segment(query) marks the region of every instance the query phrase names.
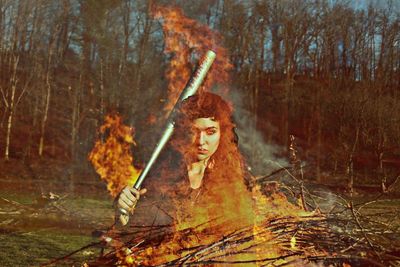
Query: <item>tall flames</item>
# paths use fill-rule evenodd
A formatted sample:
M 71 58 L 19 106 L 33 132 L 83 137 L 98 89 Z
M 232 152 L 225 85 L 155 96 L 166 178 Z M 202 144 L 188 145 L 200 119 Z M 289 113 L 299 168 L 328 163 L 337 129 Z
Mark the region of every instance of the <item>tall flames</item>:
M 265 229 L 266 220 L 276 217 L 298 217 L 310 214 L 305 212 L 298 207 L 289 203 L 281 193 L 274 193 L 267 197 L 261 193 L 261 188 L 255 185 L 250 192 L 244 183 L 244 179 L 234 179 L 230 183 L 220 184 L 214 181 L 203 186 L 213 186 L 213 193 L 208 195 L 206 205 L 193 205 L 189 202 L 175 203 L 178 208 L 174 236 L 156 246 L 151 246 L 143 249 L 139 246 L 132 249 L 125 250 L 117 249 L 117 254 L 120 266 L 155 265 L 160 264 L 184 257 L 188 252 L 185 248 L 201 247 L 211 243 L 217 243 L 231 233 L 240 234 L 251 243 L 239 243 L 229 249 L 221 249 L 214 253 L 220 253 L 220 260 L 243 261 L 252 261 L 257 262 L 266 257 L 278 257 L 284 248 L 278 243 L 270 242 L 274 237 L 273 233 Z M 209 91 L 213 85 L 218 84 L 222 86 L 221 94 L 226 93 L 229 80 L 229 72 L 232 67 L 225 49 L 215 42 L 219 35 L 206 27 L 184 16 L 181 10 L 173 8 L 155 6 L 152 10 L 154 17 L 162 21 L 165 40 L 165 52 L 173 55 L 166 73 L 169 82 L 168 89 L 169 100 L 164 109 L 170 111 L 189 78 L 192 70 L 191 62 L 193 58 L 197 58 L 210 49 L 216 51 L 217 57 L 203 85 L 201 90 Z M 105 141 L 97 141 L 89 157 L 100 177 L 108 182 L 108 188 L 112 196 L 116 196 L 121 189 L 127 184 L 133 184 L 140 172 L 132 166 L 133 159 L 130 153 L 130 147 L 134 142 L 132 137 L 133 129 L 122 124 L 121 118 L 115 115 L 110 115 L 105 118 L 105 123 L 100 129 L 100 133 L 104 134 L 109 133 Z M 286 237 L 292 250 L 296 250 L 296 236 Z M 240 250 L 248 251 L 248 253 L 234 253 Z M 247 228 L 247 233 L 238 231 Z M 185 216 L 189 210 L 190 216 Z M 229 250 L 228 254 L 224 253 Z
M 225 48 L 217 44 L 217 40 L 221 37 L 206 26 L 198 23 L 197 21 L 187 18 L 180 9 L 168 7 L 154 6 L 152 9 L 152 13 L 155 18 L 162 20 L 162 24 L 165 40 L 165 53 L 173 56 L 170 61 L 168 69 L 166 71 L 166 77 L 169 81 L 168 88 L 168 102 L 164 109 L 170 111 L 178 98 L 181 91 L 189 80 L 193 67 L 193 59 L 197 59 L 206 53 L 207 50 L 213 50 L 217 55 L 216 59 L 203 84 L 201 90 L 210 90 L 213 84 L 218 84 L 223 87 L 229 82 L 229 71 L 233 68 L 228 58 L 227 53 Z M 222 87 L 221 93 L 226 93 L 227 89 Z
M 133 157 L 131 153 L 130 146 L 134 144 L 133 135 L 134 129 L 125 125 L 124 125 L 120 116 L 116 114 L 106 115 L 104 124 L 100 128 L 100 134 L 103 135 L 105 140 L 98 140 L 89 155 L 89 159 L 100 177 L 107 182 L 107 187 L 112 197 L 114 197 L 121 191 L 124 186 L 129 185 L 133 185 L 141 172 L 133 166 Z

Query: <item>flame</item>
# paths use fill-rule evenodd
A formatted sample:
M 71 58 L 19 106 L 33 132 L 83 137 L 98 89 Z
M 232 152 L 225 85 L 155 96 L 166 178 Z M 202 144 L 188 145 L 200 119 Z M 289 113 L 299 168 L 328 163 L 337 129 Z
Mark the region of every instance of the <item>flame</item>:
M 135 144 L 133 137 L 134 129 L 127 126 L 122 123 L 122 118 L 116 114 L 112 115 L 106 115 L 104 124 L 100 128 L 100 133 L 103 135 L 107 133 L 108 135 L 104 141 L 100 140 L 96 141 L 95 145 L 88 157 L 100 177 L 107 182 L 107 188 L 112 196 L 114 197 L 127 185 L 133 185 L 137 179 L 140 173 L 140 171 L 133 166 L 133 157 L 131 154 L 130 146 Z
M 287 218 L 296 220 L 305 215 L 311 215 L 311 213 L 302 211 L 301 208 L 290 204 L 285 197 L 285 196 L 279 193 L 275 193 L 268 197 L 262 194 L 259 187 L 255 187 L 252 192 L 253 198 L 250 202 L 251 204 L 251 214 L 242 207 L 238 207 L 229 211 L 231 213 L 236 213 L 236 219 L 228 218 L 222 218 L 221 220 L 207 221 L 208 216 L 205 210 L 197 206 L 196 209 L 189 209 L 196 214 L 188 221 L 180 221 L 177 225 L 173 236 L 165 240 L 156 246 L 150 246 L 143 249 L 137 248 L 133 249 L 130 254 L 120 252 L 119 263 L 123 266 L 150 266 L 161 265 L 189 255 L 189 251 L 185 250 L 195 247 L 200 247 L 219 242 L 226 235 L 242 229 L 247 229 L 247 236 L 251 241 L 238 244 L 234 248 L 224 247 L 218 248 L 219 251 L 215 250 L 213 252 L 224 260 L 229 261 L 255 261 L 259 259 L 260 263 L 253 266 L 263 266 L 262 259 L 277 257 L 284 254 L 285 250 L 299 251 L 296 245 L 297 241 L 295 236 L 286 236 L 288 247 L 274 240 L 278 239 L 273 233 L 265 228 L 265 224 L 270 219 L 280 216 L 291 216 Z M 250 248 L 254 248 L 252 252 L 235 255 L 234 251 L 240 251 Z M 209 211 L 215 209 L 220 203 L 213 201 L 208 207 Z M 277 265 L 287 263 L 283 260 L 276 260 Z M 224 211 L 219 208 L 218 211 Z M 220 192 L 223 194 L 227 192 Z
M 220 94 L 226 94 L 229 81 L 229 73 L 232 68 L 226 49 L 217 43 L 221 36 L 216 32 L 212 31 L 209 27 L 202 25 L 196 21 L 185 16 L 181 9 L 170 7 L 163 7 L 154 5 L 152 9 L 152 13 L 155 18 L 162 20 L 162 25 L 165 38 L 165 53 L 173 56 L 166 72 L 166 76 L 169 82 L 168 87 L 168 101 L 164 108 L 168 111 L 171 110 L 179 96 L 181 91 L 189 80 L 192 70 L 192 60 L 197 59 L 206 53 L 207 50 L 212 50 L 216 52 L 217 56 L 200 90 L 210 91 L 213 84 L 217 84 L 221 87 Z M 203 225 L 211 219 L 218 217 L 228 219 L 235 219 L 235 224 L 238 223 L 238 214 L 241 222 L 248 221 L 251 216 L 243 214 L 243 210 L 251 211 L 251 203 L 248 202 L 249 195 L 241 179 L 232 184 L 222 186 L 217 184 L 211 185 L 217 193 L 211 198 L 206 201 L 207 205 L 203 206 L 190 207 L 190 203 L 176 203 L 182 208 L 178 210 L 177 219 L 177 231 L 192 227 L 194 225 Z M 225 203 L 225 209 L 214 207 L 215 203 Z M 237 192 L 238 199 L 230 200 L 231 192 Z M 191 210 L 190 214 L 187 214 L 186 210 Z
M 295 236 L 293 236 L 290 241 L 290 245 L 292 249 L 295 249 L 296 247 L 296 240 Z
M 206 53 L 207 50 L 213 50 L 217 55 L 212 67 L 208 73 L 201 90 L 210 90 L 213 84 L 218 84 L 222 86 L 227 86 L 229 79 L 229 71 L 233 68 L 228 58 L 226 49 L 215 42 L 220 38 L 219 34 L 213 31 L 206 26 L 198 23 L 197 21 L 187 18 L 180 9 L 168 7 L 163 7 L 154 5 L 152 11 L 153 16 L 158 19 L 162 19 L 162 25 L 165 38 L 165 48 L 164 52 L 173 56 L 166 71 L 166 76 L 169 82 L 168 87 L 168 101 L 165 107 L 165 111 L 170 111 L 177 100 L 181 91 L 188 81 L 192 72 L 192 59 L 197 59 Z M 224 87 L 221 91 L 221 94 L 225 94 L 228 90 Z
M 222 242 L 227 234 L 235 233 L 241 229 L 248 229 L 248 233 L 242 233 L 251 241 L 240 244 L 236 244 L 232 247 L 213 251 L 213 253 L 227 260 L 259 260 L 269 257 L 279 257 L 285 249 L 297 250 L 298 243 L 294 235 L 284 237 L 287 245 L 272 241 L 275 237 L 273 233 L 266 229 L 266 224 L 270 219 L 282 217 L 298 219 L 311 214 L 290 203 L 283 194 L 275 192 L 267 196 L 261 192 L 270 190 L 259 186 L 253 187 L 251 193 L 247 188 L 241 176 L 228 182 L 214 181 L 207 181 L 206 185 L 209 190 L 202 203 L 193 204 L 190 199 L 183 202 L 175 203 L 177 207 L 175 230 L 172 236 L 157 245 L 142 248 L 138 246 L 130 249 L 125 247 L 115 247 L 119 266 L 152 266 L 172 261 L 189 254 L 187 249 L 214 243 Z M 217 57 L 200 90 L 210 91 L 212 85 L 217 84 L 223 85 L 220 94 L 227 93 L 226 85 L 229 81 L 229 71 L 233 68 L 228 58 L 226 50 L 214 41 L 220 36 L 208 28 L 191 19 L 185 17 L 181 10 L 167 7 L 152 6 L 152 14 L 162 22 L 165 39 L 165 53 L 173 55 L 166 73 L 169 82 L 168 87 L 168 100 L 165 110 L 170 111 L 188 80 L 191 73 L 191 60 L 201 56 L 209 49 L 216 51 Z M 123 125 L 120 116 L 107 116 L 105 123 L 99 131 L 103 134 L 109 130 L 109 136 L 105 142 L 97 141 L 89 157 L 102 179 L 107 181 L 110 192 L 114 197 L 125 184 L 133 184 L 139 173 L 132 165 L 133 160 L 129 148 L 134 142 L 132 138 L 133 129 Z M 242 161 L 228 153 L 226 161 Z M 249 248 L 248 254 L 238 254 L 234 252 Z M 283 263 L 283 260 L 276 260 L 276 264 Z M 154 122 L 154 118 L 149 118 L 149 122 Z
M 204 202 L 193 205 L 190 200 L 185 202 L 175 203 L 178 208 L 174 235 L 157 246 L 151 246 L 144 249 L 135 248 L 130 255 L 123 254 L 119 257 L 121 265 L 134 266 L 152 266 L 171 261 L 188 254 L 184 249 L 217 242 L 222 239 L 225 235 L 247 227 L 253 239 L 251 245 L 247 244 L 238 245 L 232 250 L 239 250 L 244 248 L 254 246 L 256 254 L 250 252 L 244 255 L 235 256 L 235 252 L 225 256 L 223 248 L 219 253 L 226 259 L 252 260 L 279 256 L 284 248 L 283 246 L 270 241 L 274 239 L 272 232 L 265 230 L 265 222 L 269 219 L 279 216 L 291 216 L 296 218 L 308 214 L 298 207 L 289 203 L 284 195 L 279 193 L 274 193 L 267 197 L 262 193 L 260 186 L 254 187 L 251 193 L 247 190 L 242 177 L 238 179 L 233 179 L 228 183 L 223 183 L 216 181 L 208 181 L 206 186 L 210 189 Z M 165 110 L 170 111 L 190 77 L 191 71 L 191 60 L 200 56 L 210 49 L 216 51 L 217 57 L 201 89 L 209 92 L 213 84 L 227 85 L 229 81 L 229 72 L 233 67 L 229 61 L 226 50 L 215 42 L 220 36 L 208 28 L 191 19 L 185 17 L 182 11 L 178 9 L 167 7 L 153 6 L 152 11 L 154 17 L 162 20 L 163 29 L 165 38 L 165 53 L 173 55 L 166 73 L 169 82 L 168 87 L 168 100 Z M 287 241 L 293 249 L 296 244 L 296 238 L 287 237 Z M 220 93 L 224 95 L 227 91 L 225 87 Z

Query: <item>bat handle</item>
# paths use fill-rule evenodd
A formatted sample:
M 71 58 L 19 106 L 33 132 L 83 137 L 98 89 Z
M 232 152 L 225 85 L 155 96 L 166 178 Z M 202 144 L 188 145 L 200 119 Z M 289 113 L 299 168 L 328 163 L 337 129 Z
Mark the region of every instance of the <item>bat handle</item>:
M 128 223 L 129 219 L 129 212 L 126 210 L 122 208 L 119 208 L 118 211 L 119 211 L 118 218 L 120 223 L 124 226 Z

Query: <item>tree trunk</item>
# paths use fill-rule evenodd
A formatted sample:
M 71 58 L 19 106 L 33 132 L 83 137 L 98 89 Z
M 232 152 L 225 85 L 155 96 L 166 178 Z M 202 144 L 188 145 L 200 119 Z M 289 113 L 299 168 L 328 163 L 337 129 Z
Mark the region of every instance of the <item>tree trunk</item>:
M 75 161 L 77 156 L 76 153 L 76 146 L 77 138 L 79 130 L 79 126 L 80 104 L 80 97 L 81 99 L 80 93 L 82 85 L 82 74 L 81 72 L 80 78 L 79 87 L 74 89 L 73 96 L 73 104 L 72 102 L 73 108 L 72 112 L 71 125 L 71 146 L 70 144 L 71 150 L 71 157 L 72 161 Z
M 46 91 L 46 95 L 45 110 L 43 118 L 41 125 L 41 133 L 39 145 L 39 150 L 38 152 L 40 157 L 42 157 L 43 153 L 44 141 L 45 132 L 45 128 L 48 117 L 48 112 L 50 104 L 51 88 L 50 80 L 49 75 L 49 70 L 48 68 L 46 75 L 46 86 L 47 90 Z
M 142 77 L 142 64 L 144 63 L 146 48 L 149 38 L 150 30 L 152 25 L 153 19 L 152 19 L 150 14 L 151 10 L 152 1 L 149 1 L 147 10 L 144 27 L 141 39 L 140 40 L 139 54 L 138 59 L 138 63 L 136 71 L 136 77 L 135 75 L 136 84 L 134 88 L 136 93 L 140 90 L 140 86 Z
M 321 89 L 317 87 L 316 109 L 317 115 L 317 143 L 316 168 L 316 173 L 317 181 L 322 183 L 321 170 L 322 148 L 322 126 L 321 105 Z
M 17 83 L 18 81 L 16 76 L 17 74 L 17 70 L 19 59 L 18 55 L 17 57 L 14 57 L 13 71 L 13 75 L 11 81 L 11 97 L 10 101 L 8 105 L 9 109 L 9 113 L 7 127 L 6 139 L 5 156 L 5 160 L 9 160 L 9 156 L 10 144 L 12 125 L 12 121 L 14 113 L 15 96 Z
M 3 30 L 4 25 L 3 6 L 3 1 L 0 1 L 0 50 L 2 53 L 3 47 L 3 42 L 4 30 Z M 2 55 L 0 55 L 0 62 L 1 64 L 1 59 Z
M 103 68 L 104 64 L 102 58 L 100 61 L 100 115 L 102 119 L 104 116 L 105 110 L 104 89 L 105 91 L 104 84 L 104 72 Z
M 47 65 L 45 81 L 46 87 L 46 96 L 44 113 L 43 118 L 41 124 L 41 134 L 39 144 L 39 148 L 38 153 L 41 158 L 43 154 L 44 145 L 45 131 L 46 124 L 48 119 L 48 113 L 50 104 L 51 90 L 50 76 L 51 66 L 52 59 L 55 40 L 56 37 L 58 33 L 59 27 L 57 25 L 52 36 L 49 42 Z
M 126 84 L 122 84 L 122 80 L 126 72 L 126 67 L 128 58 L 129 50 L 129 41 L 131 34 L 132 31 L 130 26 L 131 24 L 130 19 L 131 21 L 131 15 L 130 17 L 131 10 L 130 1 L 126 1 L 124 6 L 123 17 L 123 29 L 124 42 L 123 49 L 121 54 L 119 66 L 118 71 L 118 81 L 117 88 L 121 88 Z M 118 94 L 115 98 L 116 106 L 118 107 L 121 100 L 121 95 L 119 90 Z M 101 65 L 102 71 L 104 62 L 102 60 Z
M 257 128 L 258 122 L 258 103 L 260 84 L 261 75 L 263 71 L 264 59 L 264 51 L 265 29 L 265 23 L 264 21 L 260 27 L 260 35 L 259 46 L 261 50 L 258 58 L 256 58 L 255 73 L 255 82 L 253 90 L 253 105 L 254 123 L 253 128 L 254 134 L 253 143 L 253 147 L 252 151 L 254 152 L 252 156 L 254 161 L 257 156 L 256 152 L 258 147 L 256 135 L 258 134 Z M 256 55 L 258 56 L 258 52 Z

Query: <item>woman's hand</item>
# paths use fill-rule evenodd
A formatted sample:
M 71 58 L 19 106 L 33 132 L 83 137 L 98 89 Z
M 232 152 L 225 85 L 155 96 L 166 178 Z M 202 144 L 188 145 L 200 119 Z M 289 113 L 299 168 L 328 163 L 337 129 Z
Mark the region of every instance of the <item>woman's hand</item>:
M 135 206 L 141 195 L 145 194 L 148 191 L 145 189 L 141 189 L 140 191 L 132 187 L 128 186 L 126 186 L 121 192 L 118 198 L 117 203 L 117 207 L 121 214 L 120 213 L 119 219 L 122 225 L 126 225 L 129 220 L 129 213 L 133 214 Z M 126 213 L 120 212 L 124 210 L 128 213 Z

